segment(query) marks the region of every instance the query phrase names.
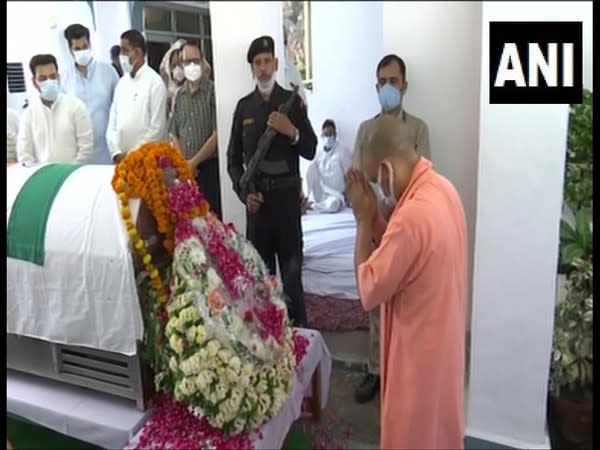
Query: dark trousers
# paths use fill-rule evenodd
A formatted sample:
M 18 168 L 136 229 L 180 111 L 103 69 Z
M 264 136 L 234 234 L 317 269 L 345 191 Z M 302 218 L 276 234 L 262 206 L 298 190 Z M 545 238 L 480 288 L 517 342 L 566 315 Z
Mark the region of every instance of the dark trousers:
M 220 220 L 222 220 L 222 207 L 221 202 L 220 179 L 218 158 L 212 158 L 198 165 L 196 176 L 196 181 L 200 191 L 209 203 L 211 211 L 213 211 Z
M 302 327 L 306 326 L 306 317 L 302 281 L 302 265 L 303 247 L 301 223 L 300 192 L 298 188 L 290 188 L 263 192 L 264 203 L 256 214 L 247 213 L 247 237 L 257 250 L 267 265 L 271 274 L 276 275 L 276 256 L 278 261 L 283 284 L 283 291 L 289 299 L 288 314 L 294 325 Z

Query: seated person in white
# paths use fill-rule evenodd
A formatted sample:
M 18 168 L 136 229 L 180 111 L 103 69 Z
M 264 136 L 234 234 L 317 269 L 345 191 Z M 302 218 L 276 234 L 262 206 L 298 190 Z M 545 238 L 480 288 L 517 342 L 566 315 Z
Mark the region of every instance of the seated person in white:
M 310 163 L 306 175 L 309 202 L 312 202 L 311 207 L 315 212 L 334 213 L 339 211 L 345 206 L 345 174 L 352 160 L 346 154 L 343 146 L 335 140 L 337 136 L 335 123 L 329 119 L 322 124 L 322 144 L 318 150 L 315 159 Z
M 11 108 L 7 108 L 7 163 L 12 162 L 16 162 L 16 148 L 18 132 L 19 124 L 19 112 Z
M 120 61 L 124 74 L 117 84 L 112 103 L 106 137 L 113 162 L 118 163 L 129 152 L 148 142 L 167 139 L 167 89 L 160 75 L 146 64 L 146 42 L 142 34 L 136 30 L 130 30 L 122 33 L 120 46 L 121 50 Z
M 91 120 L 83 102 L 74 96 L 60 92 L 59 82 L 58 67 L 55 56 L 48 54 L 41 54 L 33 57 L 30 62 L 30 69 L 32 73 L 34 86 L 39 91 L 39 95 L 31 96 L 29 105 L 22 114 L 19 129 L 17 144 L 17 160 L 21 163 L 27 164 L 53 162 L 86 164 L 93 156 L 93 134 Z

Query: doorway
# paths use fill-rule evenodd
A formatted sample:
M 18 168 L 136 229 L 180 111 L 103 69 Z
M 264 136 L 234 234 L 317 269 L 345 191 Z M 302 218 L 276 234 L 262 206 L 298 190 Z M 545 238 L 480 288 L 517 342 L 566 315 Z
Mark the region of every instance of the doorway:
M 212 56 L 211 29 L 208 2 L 197 2 L 198 6 L 194 6 L 157 1 L 158 2 L 147 2 L 148 6 L 143 6 L 143 17 L 144 31 L 147 41 L 147 50 L 148 64 L 158 72 L 163 57 L 173 43 L 179 39 L 192 39 L 199 42 L 204 55 L 209 65 L 213 65 Z
M 148 65 L 154 69 L 157 73 L 161 73 L 159 69 L 162 59 L 170 47 L 170 43 L 151 41 L 147 42 L 147 61 Z

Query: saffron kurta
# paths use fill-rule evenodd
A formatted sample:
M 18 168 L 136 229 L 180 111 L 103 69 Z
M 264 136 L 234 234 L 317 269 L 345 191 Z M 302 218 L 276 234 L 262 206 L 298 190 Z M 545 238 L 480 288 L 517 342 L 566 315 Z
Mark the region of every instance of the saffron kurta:
M 380 352 L 381 366 L 381 418 L 380 449 L 462 449 L 464 432 L 464 390 L 467 278 L 467 228 L 463 205 L 457 192 L 451 183 L 433 170 L 430 160 L 420 158 L 410 182 L 394 210 L 378 249 L 358 269 L 358 283 L 361 300 L 367 311 L 381 304 Z

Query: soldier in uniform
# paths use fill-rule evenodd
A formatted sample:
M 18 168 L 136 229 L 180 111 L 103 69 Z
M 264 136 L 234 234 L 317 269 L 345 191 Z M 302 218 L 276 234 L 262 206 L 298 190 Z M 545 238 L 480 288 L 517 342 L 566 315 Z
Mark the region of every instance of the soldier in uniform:
M 278 260 L 284 291 L 290 300 L 289 315 L 296 326 L 306 326 L 306 316 L 301 275 L 302 261 L 301 198 L 301 182 L 299 170 L 299 156 L 312 161 L 316 152 L 317 138 L 307 116 L 304 103 L 298 97 L 286 116 L 276 110 L 291 97 L 292 92 L 284 89 L 274 81 L 279 62 L 275 57 L 274 40 L 270 37 L 264 36 L 252 41 L 246 56 L 256 84 L 256 89 L 240 100 L 235 109 L 227 156 L 228 172 L 231 178 L 234 191 L 246 206 L 247 236 L 263 258 L 272 274 L 276 273 L 276 255 Z M 246 191 L 239 185 L 246 167 L 257 148 L 258 142 L 268 125 L 277 132 L 254 180 L 254 191 Z
M 394 54 L 386 55 L 378 64 L 376 71 L 377 82 L 376 87 L 381 108 L 381 112 L 375 116 L 361 123 L 358 130 L 353 153 L 353 167 L 360 168 L 361 164 L 361 154 L 379 116 L 385 114 L 394 117 L 403 140 L 406 144 L 414 146 L 419 154 L 425 158 L 430 159 L 429 139 L 428 128 L 423 120 L 406 112 L 403 107 L 402 100 L 407 90 L 408 84 L 406 77 L 406 64 L 400 57 Z M 379 342 L 380 314 L 378 306 L 369 312 L 369 355 L 368 372 L 355 393 L 355 399 L 360 403 L 369 402 L 378 392 L 380 387 L 379 366 Z M 387 222 L 393 209 L 380 201 L 380 212 Z M 378 192 L 378 196 L 381 201 L 382 193 Z

